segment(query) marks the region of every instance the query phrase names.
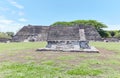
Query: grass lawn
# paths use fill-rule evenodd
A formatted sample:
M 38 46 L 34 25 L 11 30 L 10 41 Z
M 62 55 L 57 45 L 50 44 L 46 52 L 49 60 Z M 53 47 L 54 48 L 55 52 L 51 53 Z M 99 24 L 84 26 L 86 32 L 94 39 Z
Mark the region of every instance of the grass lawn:
M 46 43 L 47 42 L 38 42 L 30 43 L 32 42 L 27 42 L 25 43 L 0 43 L 0 78 L 120 78 L 120 43 L 115 43 L 107 42 L 109 43 L 101 42 L 90 42 L 90 45 L 97 47 L 99 49 L 100 53 L 91 53 L 69 52 L 36 52 L 36 49 L 39 48 L 45 47 Z

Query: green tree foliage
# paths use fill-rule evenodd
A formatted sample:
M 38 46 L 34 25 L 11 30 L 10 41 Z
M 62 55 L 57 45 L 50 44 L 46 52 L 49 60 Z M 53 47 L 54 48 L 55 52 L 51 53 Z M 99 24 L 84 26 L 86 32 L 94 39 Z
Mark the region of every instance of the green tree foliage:
M 64 22 L 56 22 L 51 25 L 52 26 L 72 26 L 72 23 L 70 22 L 66 22 L 62 21 Z
M 108 27 L 104 24 L 95 20 L 75 20 L 77 21 L 72 21 L 72 23 L 76 24 L 80 25 L 78 24 L 89 25 L 94 26 L 98 32 L 102 30 L 102 28 L 106 28 Z
M 114 38 L 115 37 L 120 39 L 120 30 L 116 31 L 115 32 Z
M 83 24 L 84 25 L 89 25 L 93 26 L 98 30 L 96 31 L 101 31 L 102 28 L 106 28 L 107 26 L 104 24 L 95 20 L 74 20 L 76 21 L 66 22 L 56 22 L 51 25 L 52 26 L 71 26 Z
M 103 39 L 104 38 L 111 37 L 110 33 L 108 31 L 102 30 L 100 31 L 99 32 L 99 33 Z
M 0 38 L 4 38 L 11 39 L 11 38 L 12 37 L 7 34 L 3 32 L 0 32 Z
M 5 33 L 9 35 L 7 36 L 13 37 L 14 36 L 14 32 L 7 32 Z
M 120 39 L 120 33 L 119 33 L 114 36 Z
M 120 30 L 118 30 L 118 33 L 120 33 Z
M 108 27 L 104 24 L 95 20 L 74 20 L 76 21 L 66 22 L 56 22 L 51 25 L 52 26 L 73 26 L 82 24 L 85 25 L 90 25 L 95 27 L 98 32 L 102 30 L 102 28 L 106 28 Z
M 116 37 L 116 35 L 120 32 L 117 30 L 108 30 L 110 31 L 106 31 L 110 34 L 110 37 Z
M 111 36 L 114 37 L 115 36 L 115 32 L 111 31 L 113 32 L 110 32 Z

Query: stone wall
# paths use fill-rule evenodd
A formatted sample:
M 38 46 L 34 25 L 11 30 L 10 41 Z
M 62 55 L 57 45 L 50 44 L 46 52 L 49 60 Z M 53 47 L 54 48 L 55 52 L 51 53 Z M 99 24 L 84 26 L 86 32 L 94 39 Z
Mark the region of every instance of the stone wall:
M 104 42 L 119 42 L 120 40 L 118 38 L 112 37 L 110 38 L 106 38 L 105 37 Z
M 84 30 L 85 28 L 85 31 L 86 39 L 92 41 L 90 40 L 97 41 L 101 40 L 101 36 L 100 35 L 97 31 L 93 26 L 85 26 Z
M 86 49 L 90 49 L 90 46 L 89 46 L 87 41 L 48 41 L 48 43 L 46 47 L 47 48 L 54 50 L 79 50 Z
M 7 43 L 5 42 L 10 41 L 10 39 L 4 38 L 0 38 L 0 42 Z
M 32 41 L 46 41 L 47 39 L 47 35 L 49 28 L 48 26 L 24 26 L 20 31 L 16 33 L 17 34 L 13 37 L 12 41 L 20 42 L 25 40 Z
M 52 28 L 52 26 L 49 28 L 47 41 L 57 41 L 61 40 L 59 41 L 66 40 L 79 40 L 80 38 L 79 31 L 79 27 L 77 26 L 73 26 L 75 27 L 71 26 L 67 27 L 59 26 L 53 26 Z

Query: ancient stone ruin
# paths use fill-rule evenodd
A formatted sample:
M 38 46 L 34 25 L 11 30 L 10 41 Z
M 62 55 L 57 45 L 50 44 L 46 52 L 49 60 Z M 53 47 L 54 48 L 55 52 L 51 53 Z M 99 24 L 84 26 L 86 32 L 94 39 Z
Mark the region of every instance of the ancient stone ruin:
M 17 42 L 24 42 L 33 41 L 31 42 L 38 41 L 46 41 L 47 40 L 47 36 L 49 27 L 47 26 L 37 26 L 27 25 L 29 26 L 25 26 L 21 29 L 20 30 L 20 31 L 16 33 L 17 34 L 13 37 L 12 41 Z
M 29 26 L 24 26 L 23 28 L 19 30 L 13 38 L 12 41 L 17 42 L 24 42 L 33 41 L 31 42 L 36 41 L 47 41 L 47 37 L 50 35 L 48 35 L 49 29 L 53 28 L 50 26 L 42 26 L 28 25 Z M 97 31 L 96 30 L 93 26 L 84 26 L 84 30 L 86 39 L 88 41 L 92 40 L 95 41 L 99 41 L 101 38 Z M 69 31 L 65 31 L 68 32 L 69 34 Z
M 10 42 L 11 39 L 5 38 L 0 38 L 0 43 L 6 43 Z
M 98 52 L 98 50 L 93 47 L 89 46 L 88 43 L 91 40 L 97 41 L 101 39 L 100 35 L 98 33 L 94 27 L 92 26 L 77 25 L 75 26 L 39 26 L 27 25 L 29 26 L 25 26 L 18 32 L 16 34 L 13 38 L 12 41 L 18 42 L 22 42 L 25 41 L 23 42 L 33 41 L 31 42 L 38 41 L 47 41 L 48 44 L 47 44 L 46 48 L 38 49 L 40 51 L 70 51 L 74 52 L 73 51 L 77 52 L 81 51 L 94 52 Z
M 81 25 L 77 26 L 65 26 L 67 27 L 61 26 L 57 26 L 51 27 L 53 26 L 49 27 L 49 29 L 47 39 L 47 43 L 48 43 L 46 47 L 46 48 L 37 49 L 37 51 L 61 51 L 76 52 L 84 52 L 82 51 L 91 52 L 97 52 L 99 51 L 95 48 L 88 45 L 88 40 L 87 42 L 86 37 L 88 33 L 86 33 L 84 32 L 88 30 L 86 29 L 85 31 L 85 26 Z
M 106 42 L 120 42 L 118 38 L 114 37 L 108 37 L 110 38 L 105 38 L 103 39 L 105 43 Z

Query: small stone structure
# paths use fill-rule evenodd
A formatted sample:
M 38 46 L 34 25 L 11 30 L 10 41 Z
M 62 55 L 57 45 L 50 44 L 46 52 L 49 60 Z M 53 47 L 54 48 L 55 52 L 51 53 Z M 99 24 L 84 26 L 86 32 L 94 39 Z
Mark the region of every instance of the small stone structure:
M 4 38 L 0 38 L 0 43 L 6 43 L 10 41 L 12 39 Z
M 48 44 L 47 44 L 46 48 L 37 49 L 37 51 L 61 51 L 76 52 L 84 52 L 82 51 L 91 52 L 97 52 L 99 51 L 95 48 L 88 45 L 88 41 L 86 39 L 86 34 L 89 34 L 84 32 L 87 30 L 85 30 L 85 26 L 81 25 L 78 26 L 57 26 L 51 27 L 53 26 L 49 27 L 49 29 L 47 39 Z

